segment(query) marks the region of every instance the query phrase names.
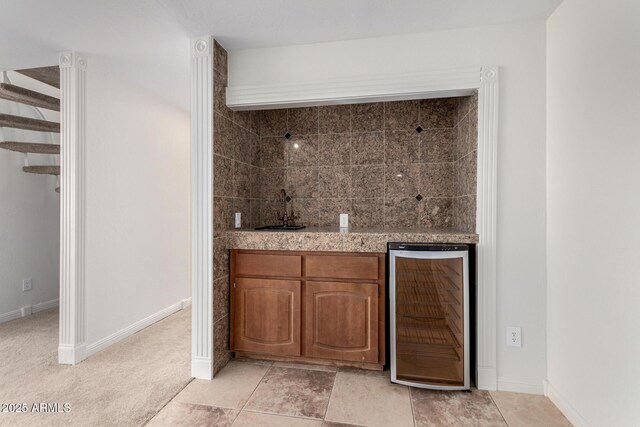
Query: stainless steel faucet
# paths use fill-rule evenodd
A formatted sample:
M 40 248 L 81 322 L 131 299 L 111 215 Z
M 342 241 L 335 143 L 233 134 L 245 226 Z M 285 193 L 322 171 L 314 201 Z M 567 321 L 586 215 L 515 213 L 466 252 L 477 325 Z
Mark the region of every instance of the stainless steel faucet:
M 280 212 L 278 212 L 278 221 L 282 221 L 282 225 L 285 226 L 294 225 L 296 217 L 292 209 L 290 214 L 287 213 L 287 202 L 292 199 L 287 196 L 285 189 L 281 189 L 280 194 L 281 201 L 283 202 L 283 214 L 284 215 L 280 216 Z M 288 223 L 291 222 L 291 224 Z

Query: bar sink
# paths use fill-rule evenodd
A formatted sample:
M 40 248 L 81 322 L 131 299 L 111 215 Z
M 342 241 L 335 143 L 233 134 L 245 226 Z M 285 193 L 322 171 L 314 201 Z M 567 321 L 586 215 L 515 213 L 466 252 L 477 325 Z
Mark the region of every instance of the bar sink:
M 291 231 L 300 230 L 306 228 L 306 226 L 304 225 L 270 225 L 266 226 L 260 227 L 255 228 L 255 230 L 276 231 Z

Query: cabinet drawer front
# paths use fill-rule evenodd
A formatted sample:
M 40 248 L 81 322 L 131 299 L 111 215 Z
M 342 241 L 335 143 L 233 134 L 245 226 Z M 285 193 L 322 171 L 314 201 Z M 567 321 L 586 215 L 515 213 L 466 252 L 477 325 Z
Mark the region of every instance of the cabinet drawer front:
M 379 272 L 378 263 L 379 258 L 375 256 L 343 255 L 308 255 L 306 258 L 306 276 L 310 277 L 325 278 L 352 279 L 377 280 Z
M 299 356 L 301 352 L 300 338 L 301 308 L 301 281 L 237 278 L 233 290 L 233 343 L 232 350 L 248 351 L 271 354 Z
M 236 253 L 235 272 L 238 275 L 271 276 L 286 277 L 300 277 L 302 273 L 302 257 L 298 255 L 264 254 L 243 253 Z

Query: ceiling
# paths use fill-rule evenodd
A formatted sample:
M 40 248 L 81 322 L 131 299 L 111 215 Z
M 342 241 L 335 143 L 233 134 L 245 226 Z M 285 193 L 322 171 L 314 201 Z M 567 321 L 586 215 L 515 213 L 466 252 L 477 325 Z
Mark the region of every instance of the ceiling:
M 314 43 L 510 23 L 545 20 L 562 0 L 55 0 L 0 0 L 0 69 L 15 69 L 57 64 L 57 52 L 64 50 L 77 50 L 108 61 L 148 87 L 164 85 L 168 97 L 179 96 L 185 87 L 170 84 L 169 78 L 189 80 L 189 37 L 212 34 L 230 51 L 271 46 Z M 167 72 L 154 74 L 160 68 Z M 186 104 L 183 94 L 180 104 Z
M 159 0 L 191 35 L 214 34 L 231 50 L 271 46 L 325 42 L 491 25 L 542 20 L 546 19 L 562 0 L 327 0 L 234 0 L 222 1 L 200 0 Z

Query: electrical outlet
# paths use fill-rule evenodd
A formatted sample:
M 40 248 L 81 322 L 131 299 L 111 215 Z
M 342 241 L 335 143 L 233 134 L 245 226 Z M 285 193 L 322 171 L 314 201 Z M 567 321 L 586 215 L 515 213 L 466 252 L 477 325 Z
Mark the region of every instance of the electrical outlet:
M 236 212 L 235 215 L 235 228 L 241 228 L 241 214 L 240 212 Z
M 507 342 L 507 346 L 516 347 L 522 347 L 522 342 L 521 327 L 507 327 L 507 333 L 506 338 Z
M 348 227 L 349 219 L 348 220 L 349 215 L 347 214 L 340 214 L 340 220 L 339 218 L 340 228 L 346 228 Z
M 22 288 L 23 292 L 30 291 L 32 288 L 32 279 L 30 278 L 26 279 L 23 279 L 22 284 Z

